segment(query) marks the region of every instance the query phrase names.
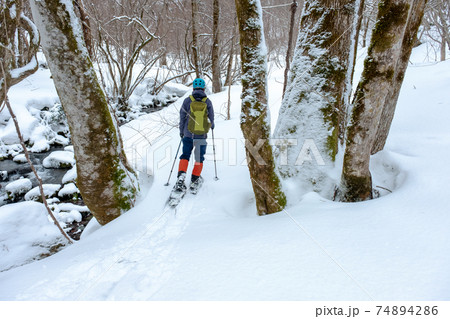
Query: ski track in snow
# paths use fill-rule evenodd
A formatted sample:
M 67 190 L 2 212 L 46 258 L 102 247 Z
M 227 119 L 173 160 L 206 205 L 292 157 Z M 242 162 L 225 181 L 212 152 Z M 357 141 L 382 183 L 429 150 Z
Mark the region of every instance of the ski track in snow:
M 183 200 L 175 209 L 166 207 L 162 213 L 146 225 L 144 232 L 129 242 L 124 242 L 121 246 L 114 249 L 115 253 L 84 262 L 74 264 L 63 271 L 56 279 L 52 279 L 48 289 L 43 289 L 49 281 L 39 281 L 21 294 L 18 299 L 24 300 L 33 299 L 37 290 L 41 290 L 41 297 L 45 300 L 57 300 L 63 296 L 69 300 L 121 300 L 125 295 L 127 300 L 149 300 L 164 284 L 171 277 L 176 266 L 176 259 L 172 253 L 177 246 L 178 241 L 189 224 L 189 217 L 193 215 L 188 213 L 192 210 L 193 203 Z M 85 283 L 79 286 L 74 284 L 72 277 L 85 277 Z

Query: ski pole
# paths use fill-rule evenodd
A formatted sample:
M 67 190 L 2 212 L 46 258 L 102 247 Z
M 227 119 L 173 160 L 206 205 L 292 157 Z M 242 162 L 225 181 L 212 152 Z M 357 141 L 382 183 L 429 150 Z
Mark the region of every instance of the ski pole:
M 173 171 L 176 160 L 179 152 L 182 141 L 182 139 L 180 139 L 180 143 L 179 143 L 178 147 L 174 160 L 169 176 L 168 180 L 166 184 L 163 186 L 167 186 L 169 185 L 169 181 Z
M 212 134 L 213 148 L 214 160 L 215 172 L 215 176 L 214 180 L 216 181 L 220 178 L 217 177 L 217 169 L 216 160 L 215 151 L 214 134 L 214 129 L 212 129 Z

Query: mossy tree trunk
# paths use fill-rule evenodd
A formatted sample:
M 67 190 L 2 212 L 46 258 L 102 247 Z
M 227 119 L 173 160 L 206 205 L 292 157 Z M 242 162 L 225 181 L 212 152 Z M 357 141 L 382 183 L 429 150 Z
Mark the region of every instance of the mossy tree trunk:
M 32 21 L 23 14 L 23 4 L 22 0 L 2 0 L 0 6 L 0 61 L 3 65 L 5 70 L 5 76 L 0 77 L 0 101 L 3 101 L 5 97 L 5 83 L 8 88 L 20 82 L 27 77 L 37 71 L 38 65 L 36 55 L 39 45 L 39 36 L 36 31 L 35 26 Z
M 30 0 L 33 16 L 42 38 L 42 47 L 52 74 L 55 85 L 68 120 L 77 164 L 77 184 L 85 202 L 99 223 L 103 225 L 120 216 L 122 212 L 130 209 L 134 204 L 138 189 L 137 179 L 132 169 L 128 166 L 123 148 L 119 130 L 110 113 L 106 98 L 97 79 L 96 74 L 83 41 L 81 25 L 75 14 L 72 1 L 46 0 Z
M 401 88 L 411 53 L 417 38 L 417 33 L 422 21 L 427 0 L 414 0 L 412 4 L 411 11 L 407 21 L 405 33 L 403 38 L 400 58 L 397 63 L 395 74 L 388 97 L 386 99 L 378 126 L 376 137 L 372 149 L 372 155 L 380 151 L 384 148 L 389 132 L 394 115 Z
M 411 6 L 411 0 L 384 0 L 379 2 L 379 9 L 376 23 L 372 35 L 367 57 L 365 61 L 361 80 L 355 93 L 351 115 L 350 123 L 347 130 L 346 145 L 339 198 L 343 201 L 360 201 L 372 198 L 372 181 L 369 166 L 371 152 L 376 136 L 379 121 L 393 82 L 396 77 L 397 65 L 401 58 L 403 38 Z
M 351 78 L 353 67 L 358 25 L 358 13 L 363 0 L 307 0 L 301 17 L 300 28 L 289 78 L 280 110 L 277 124 L 274 133 L 274 137 L 289 142 L 289 146 L 281 145 L 278 151 L 278 159 L 282 150 L 288 148 L 286 163 L 280 163 L 279 169 L 283 177 L 295 177 L 304 191 L 317 191 L 328 197 L 333 196 L 334 184 L 329 175 L 329 170 L 333 168 L 340 143 L 343 144 L 347 110 L 351 88 Z M 322 159 L 307 161 L 298 160 L 306 140 L 313 140 Z
M 219 40 L 220 26 L 219 28 L 220 9 L 219 0 L 213 0 L 213 39 L 212 56 L 211 60 L 212 64 L 212 89 L 213 93 L 217 93 L 221 91 L 222 87 L 221 83 L 219 47 Z
M 272 148 L 269 143 L 270 133 L 270 122 L 267 101 L 267 79 L 266 50 L 263 30 L 261 5 L 259 0 L 235 0 L 240 34 L 242 78 L 242 98 L 241 127 L 246 143 L 247 160 L 256 201 L 257 212 L 260 216 L 280 211 L 286 206 L 286 200 L 281 188 L 280 181 L 275 171 Z

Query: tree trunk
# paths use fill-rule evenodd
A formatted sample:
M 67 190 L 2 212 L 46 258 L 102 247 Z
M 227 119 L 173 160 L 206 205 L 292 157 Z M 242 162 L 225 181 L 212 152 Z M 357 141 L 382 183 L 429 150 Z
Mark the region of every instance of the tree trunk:
M 440 23 L 439 24 L 439 28 L 441 35 L 442 39 L 441 46 L 441 61 L 445 61 L 446 59 L 446 47 L 447 45 L 450 50 L 450 35 L 449 31 L 450 15 L 450 6 L 447 0 L 447 2 L 442 1 L 441 5 L 437 9 L 437 15 Z M 446 18 L 443 12 L 447 12 L 448 17 Z
M 203 76 L 203 71 L 200 62 L 198 43 L 198 33 L 197 29 L 198 13 L 198 0 L 191 0 L 192 12 L 192 47 L 193 59 L 194 67 L 196 71 L 196 77 L 198 78 L 202 78 Z
M 300 29 L 286 91 L 282 103 L 274 136 L 278 139 L 292 142 L 287 153 L 287 161 L 279 166 L 280 173 L 286 177 L 297 176 L 303 191 L 317 191 L 330 198 L 334 190 L 334 184 L 329 176 L 329 172 L 334 166 L 334 162 L 339 146 L 342 142 L 347 108 L 351 91 L 351 76 L 353 69 L 354 51 L 360 1 L 354 0 L 324 0 L 314 1 L 306 1 L 300 25 Z M 303 149 L 304 143 L 311 140 L 317 152 L 312 152 L 321 157 L 310 161 L 301 160 L 299 156 L 304 153 Z M 287 146 L 282 145 L 278 150 L 278 158 Z
M 130 209 L 134 204 L 138 189 L 136 176 L 127 163 L 123 148 L 119 130 L 110 113 L 106 98 L 97 79 L 96 74 L 81 36 L 82 30 L 71 1 L 45 0 L 30 0 L 33 16 L 42 37 L 42 47 L 52 74 L 55 85 L 68 120 L 77 164 L 77 171 L 78 175 L 77 184 L 85 202 L 100 224 L 104 225 L 119 216 L 125 211 Z
M 446 42 L 444 38 L 442 36 L 442 39 L 440 49 L 440 60 L 441 62 L 446 60 Z
M 212 59 L 212 89 L 213 93 L 221 92 L 221 78 L 220 69 L 219 46 L 219 25 L 220 11 L 219 0 L 213 0 L 213 36 Z
M 291 57 L 292 47 L 295 19 L 295 14 L 298 7 L 298 4 L 296 0 L 293 0 L 293 2 L 291 5 L 291 12 L 289 28 L 288 43 L 285 63 L 286 65 L 284 74 L 283 95 L 284 96 L 288 79 L 288 73 L 289 75 Z
M 351 119 L 347 132 L 346 145 L 341 182 L 341 187 L 339 196 L 341 200 L 350 202 L 372 199 L 372 182 L 369 165 L 371 151 L 377 131 L 377 126 L 379 122 L 386 99 L 390 91 L 391 84 L 395 77 L 397 62 L 401 55 L 401 48 L 409 11 L 411 7 L 409 0 L 386 0 L 380 2 L 376 25 L 373 31 L 370 46 L 368 50 L 368 56 L 365 61 L 362 77 L 355 94 Z
M 228 60 L 226 77 L 225 82 L 225 86 L 229 86 L 232 85 L 232 75 L 233 65 L 235 46 L 235 40 L 237 31 L 237 17 L 235 17 L 234 22 L 233 35 L 231 41 L 229 56 Z
M 241 129 L 246 140 L 246 151 L 249 170 L 256 201 L 257 212 L 260 216 L 280 211 L 285 207 L 286 199 L 281 189 L 280 180 L 276 174 L 271 145 L 269 144 L 270 130 L 270 121 L 267 102 L 268 101 L 266 88 L 267 84 L 267 77 L 266 52 L 262 20 L 262 8 L 259 0 L 236 0 L 236 10 L 239 24 L 242 70 L 242 84 L 243 88 L 242 95 Z
M 401 55 L 396 67 L 394 80 L 393 80 L 388 98 L 386 99 L 378 126 L 376 137 L 371 153 L 374 154 L 380 151 L 384 148 L 389 132 L 394 115 L 401 88 L 411 53 L 417 39 L 417 33 L 421 24 L 427 0 L 414 0 L 412 5 L 411 12 L 408 18 L 402 44 Z

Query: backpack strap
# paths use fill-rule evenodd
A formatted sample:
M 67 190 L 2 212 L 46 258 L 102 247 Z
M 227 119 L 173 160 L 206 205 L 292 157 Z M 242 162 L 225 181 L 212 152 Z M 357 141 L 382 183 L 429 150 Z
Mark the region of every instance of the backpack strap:
M 189 96 L 192 102 L 197 101 L 193 96 L 194 95 L 191 95 Z M 206 102 L 208 98 L 209 97 L 205 97 L 200 101 L 205 102 Z

